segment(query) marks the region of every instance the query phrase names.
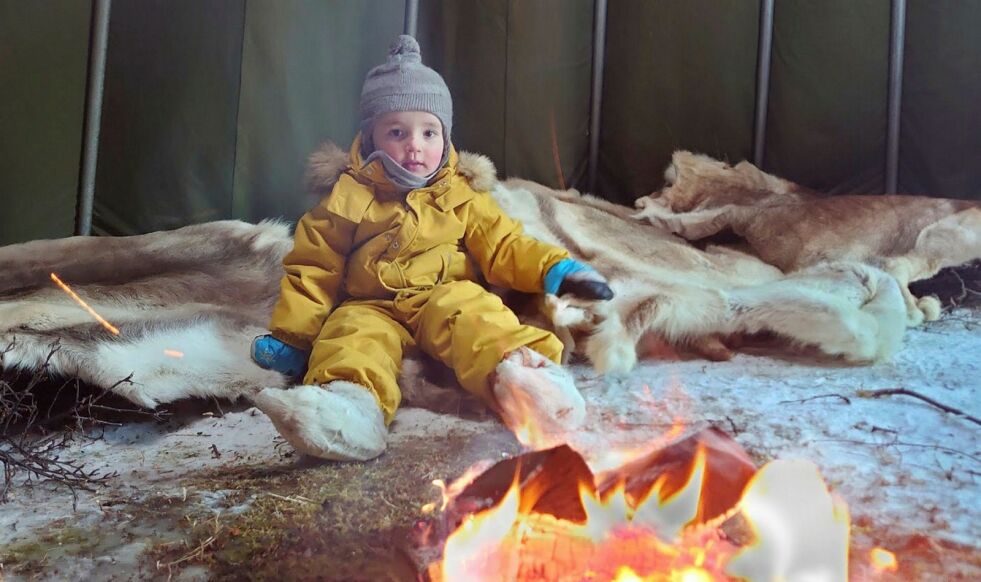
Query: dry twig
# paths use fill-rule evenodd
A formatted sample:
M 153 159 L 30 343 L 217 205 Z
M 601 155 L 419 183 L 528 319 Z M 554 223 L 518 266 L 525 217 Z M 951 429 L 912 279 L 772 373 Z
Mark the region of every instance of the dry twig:
M 969 288 L 962 276 L 957 271 L 952 269 L 950 272 L 953 277 L 957 280 L 960 288 L 960 293 L 955 297 L 950 297 L 949 301 L 951 305 L 957 307 L 962 305 L 966 299 L 981 297 L 981 293 L 974 289 Z
M 968 290 L 966 285 L 963 279 L 956 271 L 952 271 L 953 276 L 954 276 L 959 284 L 960 288 L 960 293 L 955 297 L 950 297 L 950 303 L 954 306 L 958 306 L 964 299 L 967 295 Z
M 265 493 L 270 496 L 278 499 L 295 503 L 304 504 L 314 504 L 311 500 L 298 496 L 291 497 L 285 496 L 270 492 Z
M 97 417 L 96 413 L 117 412 L 144 414 L 159 420 L 164 412 L 142 412 L 117 408 L 101 403 L 110 391 L 83 394 L 81 382 L 76 379 L 65 380 L 55 391 L 48 406 L 43 406 L 43 400 L 50 397 L 44 390 L 50 390 L 51 379 L 48 374 L 51 359 L 61 347 L 54 342 L 43 364 L 21 385 L 13 386 L 11 382 L 0 380 L 0 462 L 3 466 L 3 480 L 0 486 L 0 502 L 6 501 L 16 476 L 21 473 L 26 475 L 25 484 L 35 480 L 67 486 L 72 493 L 73 503 L 77 503 L 79 490 L 92 490 L 117 474 L 102 474 L 97 470 L 88 470 L 83 462 L 60 457 L 78 435 L 89 439 L 86 433 L 90 427 L 115 424 Z M 55 405 L 64 394 L 73 389 L 74 397 L 66 410 L 55 411 Z M 0 372 L 4 372 L 4 359 L 15 347 L 16 338 L 0 352 Z M 112 387 L 132 381 L 125 378 Z M 52 431 L 52 426 L 58 426 L 58 430 Z M 67 420 L 69 425 L 61 426 Z
M 800 403 L 804 403 L 813 400 L 824 398 L 837 398 L 841 399 L 844 403 L 849 405 L 851 404 L 851 400 L 845 396 L 835 393 L 829 393 L 796 400 L 788 400 L 780 401 L 779 404 Z
M 180 558 L 171 562 L 164 563 L 159 561 L 156 564 L 156 568 L 159 569 L 167 568 L 169 572 L 172 567 L 187 561 L 189 561 L 203 556 L 205 549 L 214 543 L 218 538 L 218 532 L 215 533 L 204 540 L 194 549 Z
M 967 420 L 976 424 L 981 425 L 981 419 L 973 416 L 957 408 L 947 405 L 915 391 L 903 388 L 888 388 L 890 389 L 866 390 L 859 390 L 856 394 L 861 397 L 870 398 L 877 398 L 892 395 L 905 395 L 919 399 L 945 412 L 963 417 Z

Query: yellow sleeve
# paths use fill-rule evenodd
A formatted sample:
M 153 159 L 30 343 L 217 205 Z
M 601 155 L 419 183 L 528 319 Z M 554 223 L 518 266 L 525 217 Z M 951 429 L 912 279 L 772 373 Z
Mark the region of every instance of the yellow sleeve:
M 570 255 L 566 250 L 540 241 L 524 234 L 522 225 L 505 214 L 488 192 L 478 192 L 472 201 L 465 237 L 465 245 L 478 264 L 489 283 L 529 293 L 542 293 L 544 274 L 554 265 Z
M 328 202 L 339 194 L 336 185 L 333 193 L 300 219 L 295 230 L 293 248 L 284 259 L 285 274 L 281 281 L 279 298 L 274 308 L 269 328 L 273 336 L 297 348 L 308 349 L 320 331 L 324 322 L 336 303 L 345 270 L 346 258 L 352 247 L 357 221 L 332 211 L 336 205 Z

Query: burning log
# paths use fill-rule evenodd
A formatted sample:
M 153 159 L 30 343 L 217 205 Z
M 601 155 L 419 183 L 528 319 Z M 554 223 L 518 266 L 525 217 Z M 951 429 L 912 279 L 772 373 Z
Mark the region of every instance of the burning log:
M 567 445 L 561 445 L 551 449 L 531 452 L 499 462 L 473 480 L 446 508 L 444 519 L 451 531 L 457 527 L 464 517 L 497 505 L 515 484 L 521 492 L 519 510 L 523 513 L 536 513 L 576 522 L 582 522 L 586 516 L 580 496 L 580 486 L 595 493 L 594 476 L 582 456 Z
M 548 515 L 580 524 L 586 517 L 582 499 L 582 490 L 601 499 L 607 499 L 617 487 L 623 488 L 627 496 L 635 501 L 644 499 L 657 487 L 661 500 L 673 496 L 689 481 L 697 451 L 705 450 L 707 471 L 702 483 L 712 483 L 711 490 L 703 488 L 697 514 L 698 522 L 702 523 L 723 514 L 734 506 L 739 499 L 746 484 L 756 471 L 756 467 L 742 448 L 720 429 L 708 428 L 680 438 L 664 446 L 653 450 L 615 470 L 594 475 L 581 455 L 566 445 L 544 450 L 531 452 L 499 462 L 473 480 L 445 509 L 444 520 L 451 530 L 466 516 L 499 504 L 507 492 L 516 484 L 521 493 L 519 512 Z
M 721 430 L 713 427 L 705 429 L 681 438 L 661 448 L 653 450 L 613 471 L 598 476 L 600 482 L 597 488 L 601 498 L 606 498 L 615 487 L 622 486 L 628 498 L 639 500 L 647 498 L 656 487 L 662 500 L 674 495 L 690 481 L 694 461 L 699 450 L 705 451 L 705 473 L 703 477 L 695 521 L 699 523 L 704 523 L 726 513 L 733 508 L 742 496 L 744 488 L 756 472 L 757 468 L 742 447 Z

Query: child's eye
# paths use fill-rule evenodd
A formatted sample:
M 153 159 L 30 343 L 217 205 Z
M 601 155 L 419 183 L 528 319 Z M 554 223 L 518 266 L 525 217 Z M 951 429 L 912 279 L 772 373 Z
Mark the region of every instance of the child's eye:
M 392 128 L 394 129 L 390 129 L 388 133 L 390 137 L 395 138 L 400 138 L 404 135 L 402 130 L 397 128 Z
M 425 137 L 430 139 L 438 136 L 440 134 L 435 130 L 427 130 L 423 133 Z

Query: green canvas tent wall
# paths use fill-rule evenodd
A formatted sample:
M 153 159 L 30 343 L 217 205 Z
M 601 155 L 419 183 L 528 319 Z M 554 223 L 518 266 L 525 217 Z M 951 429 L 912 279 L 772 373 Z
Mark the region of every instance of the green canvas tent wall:
M 384 58 L 388 43 L 402 30 L 405 4 L 402 0 L 207 0 L 116 0 L 111 11 L 93 216 L 94 233 L 133 234 L 223 218 L 296 218 L 311 204 L 302 184 L 306 156 L 323 140 L 349 144 L 357 127 L 357 104 L 363 74 Z M 611 0 L 607 4 L 596 193 L 625 204 L 658 188 L 672 150 L 684 148 L 736 161 L 752 155 L 761 2 L 742 0 Z M 596 3 L 590 0 L 420 0 L 417 33 L 425 61 L 444 75 L 454 95 L 456 147 L 490 155 L 503 176 L 519 176 L 557 187 L 585 187 L 589 142 Z M 881 192 L 884 188 L 890 0 L 780 0 L 775 6 L 763 169 L 829 192 Z M 0 244 L 71 235 L 78 187 L 92 0 L 0 1 Z M 910 0 L 906 5 L 899 176 L 899 191 L 974 199 L 981 197 L 981 66 L 981 0 Z

